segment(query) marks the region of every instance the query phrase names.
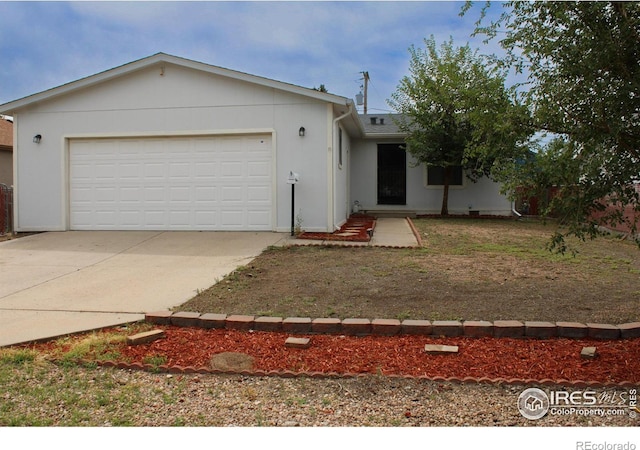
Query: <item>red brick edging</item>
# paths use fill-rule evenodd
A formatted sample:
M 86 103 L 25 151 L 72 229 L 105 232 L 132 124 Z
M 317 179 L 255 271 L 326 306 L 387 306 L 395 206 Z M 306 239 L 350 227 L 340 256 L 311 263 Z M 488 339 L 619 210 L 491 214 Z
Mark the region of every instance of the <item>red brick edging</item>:
M 381 319 L 348 318 L 344 319 L 328 318 L 290 317 L 286 318 L 265 316 L 216 314 L 210 313 L 160 311 L 145 314 L 145 321 L 153 324 L 208 328 L 222 328 L 240 330 L 271 331 L 279 331 L 297 334 L 380 335 L 384 336 L 403 335 L 415 335 L 457 337 L 489 337 L 530 338 L 545 339 L 554 337 L 579 339 L 588 338 L 607 340 L 640 338 L 640 322 L 627 323 L 616 325 L 592 323 L 525 321 L 510 320 L 482 321 L 445 321 Z

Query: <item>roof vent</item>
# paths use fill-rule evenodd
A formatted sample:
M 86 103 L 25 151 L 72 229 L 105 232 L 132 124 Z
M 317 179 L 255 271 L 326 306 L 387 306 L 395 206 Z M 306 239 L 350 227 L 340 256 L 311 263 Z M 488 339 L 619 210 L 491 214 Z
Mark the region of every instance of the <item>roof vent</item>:
M 377 121 L 377 117 L 370 117 L 371 126 L 372 125 L 376 125 Z
M 380 118 L 380 125 L 384 125 L 384 118 Z

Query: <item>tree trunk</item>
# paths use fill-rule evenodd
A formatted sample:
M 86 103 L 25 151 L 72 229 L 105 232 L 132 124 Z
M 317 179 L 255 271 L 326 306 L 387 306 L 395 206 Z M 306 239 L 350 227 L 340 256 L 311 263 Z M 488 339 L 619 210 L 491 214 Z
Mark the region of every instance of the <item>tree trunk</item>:
M 451 177 L 453 170 L 451 166 L 444 167 L 443 186 L 443 196 L 441 210 L 441 216 L 448 216 L 448 202 L 449 188 Z

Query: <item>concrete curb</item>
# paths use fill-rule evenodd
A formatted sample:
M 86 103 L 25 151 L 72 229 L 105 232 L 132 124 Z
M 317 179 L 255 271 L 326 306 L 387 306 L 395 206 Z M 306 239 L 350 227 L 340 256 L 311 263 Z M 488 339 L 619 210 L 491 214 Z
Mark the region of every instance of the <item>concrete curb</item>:
M 554 338 L 590 338 L 601 340 L 631 339 L 640 337 L 640 322 L 615 325 L 593 323 L 522 321 L 511 320 L 485 321 L 444 321 L 381 319 L 347 318 L 343 320 L 332 318 L 318 318 L 294 317 L 286 318 L 262 316 L 214 314 L 203 314 L 191 312 L 178 312 L 160 311 L 145 314 L 145 321 L 157 325 L 167 325 L 264 331 L 273 331 L 280 330 L 291 333 L 310 334 L 378 335 L 382 336 L 405 335 L 441 336 L 454 337 L 493 337 L 545 339 Z

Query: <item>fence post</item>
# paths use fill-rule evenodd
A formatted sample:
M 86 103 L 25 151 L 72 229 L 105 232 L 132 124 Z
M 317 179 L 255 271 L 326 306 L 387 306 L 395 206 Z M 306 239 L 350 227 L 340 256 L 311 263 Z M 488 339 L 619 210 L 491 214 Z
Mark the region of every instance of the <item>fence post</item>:
M 0 183 L 0 235 L 11 233 L 13 230 L 13 189 L 5 184 Z

